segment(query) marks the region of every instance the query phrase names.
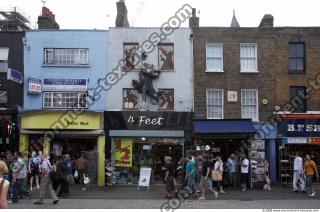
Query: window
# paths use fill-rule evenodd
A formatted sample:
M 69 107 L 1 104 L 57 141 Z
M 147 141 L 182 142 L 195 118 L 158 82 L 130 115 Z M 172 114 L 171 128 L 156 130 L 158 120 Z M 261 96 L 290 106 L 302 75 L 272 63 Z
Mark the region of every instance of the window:
M 0 47 L 0 72 L 7 72 L 8 68 L 8 60 L 9 52 L 9 48 L 4 47 Z
M 7 103 L 8 99 L 7 91 L 0 91 L 0 107 L 7 107 Z
M 159 102 L 158 106 L 159 110 L 174 110 L 174 89 L 159 89 L 158 93 L 160 94 L 159 97 Z
M 137 90 L 133 89 L 126 88 L 124 89 L 123 90 L 123 109 L 130 110 L 138 110 L 139 108 L 139 94 Z
M 89 63 L 88 54 L 89 50 L 87 49 L 45 49 L 44 52 L 44 58 L 45 56 L 44 64 L 61 65 L 88 65 Z
M 257 45 L 255 44 L 240 44 L 240 58 L 241 72 L 258 72 L 257 67 Z
M 167 71 L 174 70 L 174 44 L 164 44 L 162 43 L 158 45 L 158 63 L 160 70 Z
M 206 48 L 206 71 L 211 72 L 223 72 L 223 45 L 218 43 L 207 43 Z
M 59 108 L 63 109 L 72 108 L 87 108 L 87 93 L 67 92 L 45 92 L 43 96 L 43 107 L 46 108 Z
M 219 89 L 207 89 L 206 93 L 207 99 L 207 118 L 210 119 L 223 119 L 224 114 L 223 113 L 224 98 L 224 94 L 223 90 Z
M 241 90 L 241 106 L 242 118 L 248 119 L 252 119 L 254 121 L 258 121 L 258 90 L 254 89 L 245 89 Z
M 123 46 L 123 53 L 124 67 L 123 67 L 125 71 L 139 70 L 139 66 L 140 56 L 138 55 L 139 53 L 139 43 L 124 43 Z
M 289 73 L 293 74 L 300 73 L 305 73 L 305 44 L 303 43 L 289 43 Z
M 307 109 L 306 102 L 306 87 L 302 86 L 290 86 L 290 102 L 294 109 L 293 112 L 298 113 L 305 113 Z

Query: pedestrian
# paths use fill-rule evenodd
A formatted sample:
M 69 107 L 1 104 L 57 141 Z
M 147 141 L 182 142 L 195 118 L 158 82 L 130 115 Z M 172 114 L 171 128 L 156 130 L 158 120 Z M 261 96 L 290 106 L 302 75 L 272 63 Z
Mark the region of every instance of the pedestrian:
M 206 189 L 210 189 L 209 190 L 214 193 L 216 199 L 218 197 L 218 193 L 217 191 L 213 189 L 212 182 L 210 174 L 211 174 L 211 169 L 212 165 L 208 159 L 208 155 L 206 154 L 203 155 L 202 170 L 202 174 L 200 182 L 201 196 L 199 199 L 200 200 L 204 200 L 206 199 L 205 194 Z
M 219 192 L 223 194 L 227 192 L 223 191 L 222 180 L 223 182 L 223 162 L 220 156 L 217 156 L 216 159 L 216 161 L 214 165 L 214 170 L 219 173 L 219 174 L 221 177 L 221 181 L 219 180 L 215 182 L 216 186 L 216 188 Z
M 36 189 L 39 190 L 40 188 L 39 182 L 40 168 L 40 159 L 38 155 L 35 151 L 33 151 L 31 156 L 29 160 L 29 164 L 28 168 L 30 175 L 30 191 L 34 190 L 33 189 L 33 181 L 35 178 L 36 185 Z
M 76 168 L 78 172 L 79 177 L 79 181 L 81 185 L 82 183 L 82 191 L 86 191 L 87 189 L 85 181 L 85 177 L 87 176 L 87 172 L 89 167 L 89 161 L 85 158 L 85 154 L 86 153 L 82 152 L 80 158 L 77 159 L 76 164 Z
M 241 157 L 241 175 L 242 191 L 245 192 L 246 190 L 248 180 L 249 168 L 249 160 L 248 160 L 246 155 L 243 155 L 242 159 Z
M 12 167 L 12 171 L 13 195 L 12 202 L 15 203 L 17 203 L 20 197 L 21 198 L 26 198 L 30 199 L 32 194 L 24 190 L 24 186 L 25 180 L 27 176 L 27 172 L 26 163 L 23 157 L 22 153 L 18 152 L 20 153 L 15 154 L 14 162 Z
M 230 187 L 234 188 L 236 187 L 237 173 L 236 174 L 237 168 L 237 163 L 235 154 L 231 154 L 227 162 L 228 175 L 229 185 Z
M 52 168 L 51 164 L 46 154 L 42 154 L 44 155 L 41 155 L 41 174 L 40 193 L 40 199 L 37 201 L 33 203 L 36 204 L 44 204 L 43 200 L 44 198 L 45 193 L 48 191 L 49 195 L 51 196 L 53 200 L 53 204 L 57 204 L 59 200 L 58 199 L 56 194 L 52 187 L 52 181 L 50 177 L 51 168 Z
M 70 193 L 69 190 L 69 184 L 67 178 L 67 166 L 64 160 L 59 160 L 57 164 L 58 179 L 59 183 L 61 186 L 59 192 L 57 192 L 57 194 L 62 195 L 68 195 Z
M 175 169 L 173 164 L 172 163 L 172 158 L 167 156 L 165 158 L 165 164 L 166 162 L 165 168 L 166 170 L 165 175 L 166 189 L 165 198 L 172 198 L 175 190 L 174 183 L 174 179 Z
M 191 153 L 188 153 L 188 160 L 189 160 L 186 166 L 186 178 L 188 186 L 188 187 L 190 194 L 195 194 L 198 199 L 198 188 L 197 188 L 195 180 L 196 176 L 196 169 L 194 160 L 192 160 L 193 157 Z
M 264 190 L 268 190 L 269 192 L 271 190 L 270 183 L 271 183 L 270 181 L 269 168 L 269 164 L 268 160 L 265 159 L 263 162 L 264 168 L 264 179 L 265 181 Z
M 10 183 L 4 178 L 4 174 L 8 173 L 8 168 L 5 162 L 1 160 L 0 163 L 0 209 L 7 209 L 8 207 L 7 195 L 9 186 Z
M 73 163 L 69 154 L 66 154 L 65 157 L 64 162 L 66 166 L 67 170 L 66 169 L 67 175 L 67 180 L 69 184 L 74 184 L 74 178 L 72 172 L 73 165 L 72 167 L 72 165 Z
M 317 194 L 316 193 L 313 186 L 313 181 L 316 176 L 317 183 L 318 181 L 319 183 L 319 176 L 315 162 L 312 160 L 311 159 L 310 155 L 306 155 L 306 162 L 304 164 L 304 168 L 306 176 L 306 187 L 309 188 L 310 192 L 309 193 L 309 197 L 313 197 Z
M 294 192 L 298 192 L 298 181 L 300 181 L 300 191 L 304 193 L 306 193 L 305 188 L 305 178 L 304 171 L 303 160 L 300 153 L 298 152 L 297 151 L 294 161 L 294 165 L 293 182 L 293 190 Z

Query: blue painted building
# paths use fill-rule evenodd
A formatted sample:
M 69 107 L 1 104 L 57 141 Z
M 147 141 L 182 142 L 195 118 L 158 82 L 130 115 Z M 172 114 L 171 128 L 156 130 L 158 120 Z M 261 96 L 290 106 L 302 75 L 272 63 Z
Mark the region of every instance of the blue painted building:
M 104 184 L 104 156 L 105 139 L 103 131 L 103 112 L 106 108 L 106 95 L 105 91 L 101 89 L 94 94 L 94 91 L 100 81 L 99 78 L 104 78 L 107 67 L 107 31 L 89 30 L 39 30 L 27 32 L 24 41 L 24 67 L 25 71 L 24 84 L 24 105 L 21 114 L 21 127 L 20 150 L 29 154 L 33 151 L 46 153 L 53 157 L 58 157 L 68 153 L 75 159 L 80 156 L 81 152 L 86 152 L 87 156 L 90 160 L 90 166 L 91 174 L 97 176 L 99 186 Z

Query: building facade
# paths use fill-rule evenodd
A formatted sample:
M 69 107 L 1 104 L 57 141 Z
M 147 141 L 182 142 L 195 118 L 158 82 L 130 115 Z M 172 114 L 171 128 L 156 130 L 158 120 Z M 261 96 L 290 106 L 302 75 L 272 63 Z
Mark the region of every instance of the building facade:
M 39 30 L 26 32 L 24 51 L 25 56 L 24 60 L 25 64 L 24 97 L 24 109 L 21 113 L 21 126 L 20 147 L 21 151 L 31 153 L 32 151 L 43 152 L 50 155 L 52 158 L 59 157 L 65 154 L 70 154 L 72 158 L 78 158 L 83 151 L 90 160 L 90 174 L 94 178 L 96 178 L 99 185 L 104 185 L 104 162 L 105 156 L 104 152 L 105 144 L 105 139 L 103 129 L 103 112 L 106 107 L 106 97 L 105 90 L 97 90 L 100 79 L 104 77 L 107 67 L 107 58 L 106 54 L 107 44 L 107 32 L 94 30 Z
M 145 166 L 152 167 L 154 180 L 160 180 L 165 155 L 171 155 L 176 163 L 184 154 L 184 151 L 191 143 L 191 123 L 193 107 L 193 88 L 192 41 L 190 37 L 191 29 L 177 29 L 163 41 L 155 35 L 161 35 L 160 28 L 123 28 L 110 28 L 108 39 L 108 74 L 121 72 L 121 78 L 115 81 L 107 92 L 107 99 L 113 99 L 107 102 L 107 111 L 105 115 L 105 125 L 106 133 L 110 139 L 110 145 L 107 149 L 108 157 L 118 170 L 126 173 L 125 178 L 119 184 L 137 183 L 140 168 Z M 144 45 L 146 41 L 150 41 L 151 45 L 146 49 Z M 129 154 L 123 159 L 121 151 Z

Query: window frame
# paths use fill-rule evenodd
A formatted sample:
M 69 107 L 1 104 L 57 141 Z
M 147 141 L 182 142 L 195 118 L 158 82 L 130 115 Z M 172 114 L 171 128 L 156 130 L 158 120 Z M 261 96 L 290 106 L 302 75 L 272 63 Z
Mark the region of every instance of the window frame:
M 45 91 L 47 92 L 43 92 L 42 99 L 42 105 L 43 109 L 76 109 L 74 108 L 81 109 L 87 109 L 88 107 L 88 101 L 86 101 L 86 103 L 85 107 L 80 107 L 80 103 L 81 95 L 86 95 L 86 98 L 89 98 L 89 96 L 87 92 L 68 92 L 62 91 L 64 92 L 56 91 Z M 57 94 L 64 94 L 68 93 L 68 94 L 72 93 L 73 94 L 77 94 L 77 107 L 54 107 L 54 96 L 52 96 L 56 93 Z M 45 103 L 46 94 L 50 94 L 51 96 L 50 98 L 51 100 L 50 105 L 51 103 L 50 107 L 46 106 Z
M 6 102 L 0 102 L 0 108 L 6 108 L 8 104 L 9 99 L 8 90 L 0 90 L 0 94 L 1 94 L 5 93 L 6 95 Z M 5 107 L 2 107 L 3 106 Z
M 223 89 L 207 88 L 206 91 L 206 106 L 207 116 L 206 114 L 207 119 L 224 119 L 224 89 Z M 222 112 L 222 117 L 209 117 L 209 106 L 208 102 L 209 103 L 208 99 L 209 95 L 208 94 L 211 90 L 211 92 L 213 91 L 217 91 L 222 92 L 222 106 L 221 104 L 222 109 L 221 114 Z M 219 106 L 217 105 L 209 105 L 212 106 Z
M 241 89 L 241 118 L 246 119 L 251 119 L 253 121 L 259 121 L 259 90 L 257 89 Z M 257 116 L 256 118 L 252 118 L 244 117 L 243 110 L 243 106 L 253 106 L 251 105 L 244 105 L 243 100 L 243 92 L 246 91 L 255 91 L 256 93 L 256 108 Z
M 0 47 L 0 51 L 2 48 L 4 51 L 8 51 L 6 53 L 6 58 L 5 60 L 1 60 L 1 57 L 0 60 L 0 64 L 3 64 L 3 68 L 4 66 L 3 72 L 0 68 L 0 73 L 7 73 L 8 71 L 8 64 L 9 58 L 10 48 L 8 47 Z
M 174 72 L 175 70 L 175 47 L 174 43 L 158 43 L 158 67 L 160 71 L 167 72 Z M 171 46 L 173 49 L 173 69 L 161 69 L 160 64 L 160 47 L 163 46 Z
M 240 73 L 259 73 L 258 66 L 258 52 L 257 54 L 258 47 L 257 43 L 240 43 L 240 55 L 239 53 L 240 57 Z M 254 58 L 248 57 L 244 58 L 243 56 L 242 58 L 241 52 L 241 48 L 243 47 L 247 47 L 250 46 L 254 46 L 255 48 L 255 70 L 243 70 L 241 63 L 242 65 L 242 59 L 252 59 Z
M 90 65 L 89 56 L 89 48 L 44 48 L 43 55 L 44 59 L 43 64 L 45 66 L 72 66 L 85 67 Z M 73 58 L 69 58 L 66 60 L 64 61 L 78 61 L 80 62 L 72 64 L 62 63 L 56 63 L 56 61 L 63 61 L 65 60 L 63 59 L 56 59 L 60 56 L 57 55 L 62 55 L 61 58 L 64 55 L 70 56 L 71 55 L 73 56 Z M 77 50 L 78 52 L 79 53 L 75 54 L 59 54 L 54 51 L 59 51 L 59 50 L 63 51 L 64 50 L 68 50 L 72 51 L 73 50 Z M 85 55 L 85 62 L 82 62 L 82 56 Z M 81 54 L 81 52 L 85 52 L 85 54 Z M 49 53 L 50 55 L 50 61 L 49 58 Z
M 305 42 L 289 42 L 288 49 L 288 74 L 306 74 L 306 46 Z M 290 56 L 290 45 L 294 45 L 295 44 L 303 44 L 303 58 L 301 57 L 294 56 Z M 291 69 L 290 66 L 290 59 L 302 59 L 303 63 L 303 70 Z
M 305 97 L 307 94 L 307 87 L 305 86 L 298 86 L 292 85 L 294 86 L 289 86 L 289 101 L 292 102 L 291 89 L 295 88 L 297 90 L 299 87 L 300 89 L 303 88 L 304 92 Z M 307 99 L 302 99 L 304 102 L 304 111 L 295 111 L 292 113 L 306 113 L 307 111 Z
M 206 57 L 205 55 L 206 63 L 206 68 L 205 72 L 214 73 L 223 73 L 224 71 L 224 48 L 223 43 L 207 42 L 206 45 Z M 221 57 L 215 57 L 214 56 L 212 57 L 213 59 L 218 58 L 220 59 L 221 58 L 221 67 L 223 68 L 219 69 L 212 69 L 208 68 L 208 48 L 210 47 L 214 48 L 215 47 L 221 47 Z
M 140 104 L 140 99 L 138 95 L 138 101 L 137 105 L 138 104 L 137 108 L 132 108 L 134 109 L 128 108 L 126 108 L 124 104 L 125 91 L 128 90 L 136 90 L 133 88 L 122 88 L 122 109 L 125 111 L 139 111 L 141 105 Z
M 173 109 L 161 109 L 159 104 L 159 100 L 158 103 L 158 111 L 174 111 L 175 109 L 175 89 L 173 88 L 159 88 L 158 91 L 159 92 L 168 90 L 166 91 L 173 91 Z

